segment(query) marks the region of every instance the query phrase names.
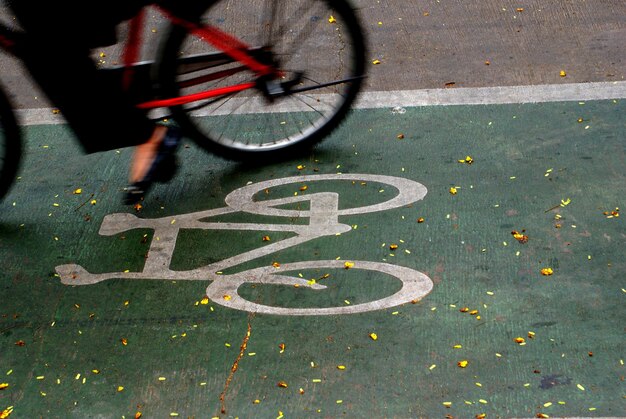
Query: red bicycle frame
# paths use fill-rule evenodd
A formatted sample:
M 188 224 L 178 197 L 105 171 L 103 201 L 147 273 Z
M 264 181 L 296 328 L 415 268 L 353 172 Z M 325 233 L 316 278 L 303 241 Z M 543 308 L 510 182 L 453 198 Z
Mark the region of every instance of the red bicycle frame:
M 220 63 L 227 58 L 240 63 L 240 67 L 216 72 L 184 83 L 190 85 L 218 79 L 245 70 L 250 70 L 259 79 L 273 80 L 279 78 L 282 74 L 277 68 L 260 61 L 254 56 L 263 49 L 257 47 L 253 48 L 231 35 L 213 26 L 199 24 L 177 17 L 165 9 L 159 8 L 162 14 L 173 24 L 183 28 L 219 51 L 206 57 L 210 59 L 219 56 Z M 143 28 L 145 8 L 130 20 L 129 34 L 123 51 L 122 85 L 125 89 L 130 90 L 139 60 L 142 41 L 141 32 Z M 143 109 L 168 108 L 202 100 L 231 94 L 258 87 L 260 85 L 255 81 L 244 83 L 210 89 L 195 93 L 163 99 L 147 100 L 141 102 L 136 106 Z M 19 56 L 20 32 L 16 32 L 0 24 L 0 47 L 15 55 Z
M 231 35 L 212 26 L 196 24 L 177 17 L 165 10 L 161 9 L 162 13 L 174 24 L 182 27 L 222 52 L 234 60 L 243 64 L 259 77 L 276 75 L 276 71 L 272 66 L 264 64 L 255 59 L 249 52 L 252 48 Z M 147 101 L 136 105 L 142 109 L 151 109 L 165 107 L 177 106 L 196 101 L 244 91 L 256 87 L 258 83 L 252 82 L 212 89 L 197 93 L 172 98 Z M 131 20 L 130 24 L 128 40 L 125 47 L 123 58 L 125 68 L 124 72 L 123 81 L 125 87 L 130 86 L 133 72 L 133 65 L 138 61 L 141 42 L 141 30 L 143 26 L 144 14 L 143 10 Z

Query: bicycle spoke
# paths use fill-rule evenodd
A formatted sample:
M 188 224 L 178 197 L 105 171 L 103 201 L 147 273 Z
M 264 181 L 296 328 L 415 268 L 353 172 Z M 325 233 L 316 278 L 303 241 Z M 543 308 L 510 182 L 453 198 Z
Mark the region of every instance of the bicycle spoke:
M 220 97 L 212 100 L 208 100 L 205 102 L 197 104 L 197 105 L 186 107 L 186 112 L 195 112 L 201 109 L 205 108 L 228 98 L 229 98 L 237 93 L 232 93 L 229 95 Z
M 308 14 L 308 10 L 314 6 L 314 2 L 304 2 L 293 14 L 292 16 L 298 17 L 307 16 Z M 286 27 L 288 22 L 292 22 L 292 20 L 288 18 L 284 19 L 285 23 L 280 25 L 277 32 L 277 38 L 269 40 L 272 41 L 276 41 L 283 40 L 287 31 L 285 27 Z M 274 1 L 271 3 L 279 3 L 279 1 Z
M 225 129 L 221 131 L 219 138 L 216 140 L 219 142 L 223 142 L 223 138 L 225 133 L 229 131 L 227 129 L 234 120 L 232 116 L 238 112 L 235 112 L 243 106 L 245 102 L 241 101 L 239 105 L 236 105 L 236 107 L 230 110 L 228 114 L 225 118 L 227 122 Z M 220 109 L 228 103 L 232 101 L 232 99 L 238 95 L 233 95 L 226 100 L 226 101 L 216 108 L 218 110 Z M 235 141 L 232 139 L 228 142 L 232 143 Z
M 303 98 L 298 95 L 291 95 L 290 97 L 292 100 L 302 104 L 309 109 L 314 112 L 319 114 L 321 116 L 325 115 L 324 114 L 324 113 L 311 105 L 304 100 Z M 304 96 L 310 98 L 313 102 L 317 102 L 317 99 L 309 96 Z M 309 121 L 312 122 L 314 121 Z
M 246 68 L 248 67 L 240 66 L 233 69 L 227 70 L 223 70 L 218 72 L 196 77 L 179 82 L 179 88 L 186 88 L 197 85 L 205 83 L 211 81 L 218 80 L 222 81 L 226 78 L 234 75 L 243 71 L 249 70 Z
M 299 31 L 298 34 L 285 49 L 286 51 L 290 51 L 292 55 L 296 55 L 297 52 L 301 51 L 301 49 L 305 45 L 304 41 L 308 40 L 313 33 L 312 29 L 313 25 L 317 24 L 317 21 L 314 22 L 313 19 L 309 19 L 302 31 Z
M 291 93 L 300 93 L 308 91 L 321 89 L 324 88 L 353 82 L 365 78 L 362 76 L 357 77 L 352 77 L 348 79 L 338 80 L 330 82 L 323 83 L 319 83 L 315 85 L 306 87 L 298 88 L 291 89 Z
M 270 45 L 274 44 L 276 40 L 281 38 L 282 36 L 280 33 L 280 27 L 277 33 L 278 34 L 274 35 L 274 22 L 277 22 L 279 13 L 278 9 L 282 3 L 278 1 L 269 1 L 265 3 L 267 8 L 271 9 L 269 13 L 270 16 L 267 38 L 263 44 L 264 45 Z

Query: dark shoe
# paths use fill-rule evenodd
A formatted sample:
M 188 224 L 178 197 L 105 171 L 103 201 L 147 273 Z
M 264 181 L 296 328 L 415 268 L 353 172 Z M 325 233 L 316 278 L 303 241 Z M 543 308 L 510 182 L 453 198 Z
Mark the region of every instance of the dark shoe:
M 154 160 L 144 178 L 128 186 L 125 190 L 126 191 L 123 201 L 125 205 L 131 205 L 141 201 L 154 182 L 167 183 L 174 177 L 177 167 L 176 158 L 175 154 L 181 141 L 181 133 L 177 128 L 169 127 L 160 145 Z

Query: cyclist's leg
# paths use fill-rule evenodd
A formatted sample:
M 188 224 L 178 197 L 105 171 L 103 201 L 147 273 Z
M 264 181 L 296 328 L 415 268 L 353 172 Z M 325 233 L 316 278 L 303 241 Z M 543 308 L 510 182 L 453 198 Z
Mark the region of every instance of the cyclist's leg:
M 64 3 L 57 10 L 55 5 L 25 1 L 14 5 L 14 12 L 27 33 L 20 47 L 20 56 L 33 77 L 48 97 L 60 110 L 86 151 L 90 153 L 132 146 L 138 146 L 134 155 L 128 192 L 124 200 L 129 204 L 141 198 L 153 182 L 170 180 L 175 170 L 174 154 L 180 141 L 179 131 L 171 131 L 155 125 L 144 112 L 136 108 L 120 82 L 106 73 L 99 71 L 91 57 L 91 47 L 97 38 L 91 31 L 99 31 L 111 24 L 110 15 L 94 24 L 93 29 L 84 23 L 72 26 L 77 22 L 87 18 L 87 14 L 68 14 L 68 3 Z

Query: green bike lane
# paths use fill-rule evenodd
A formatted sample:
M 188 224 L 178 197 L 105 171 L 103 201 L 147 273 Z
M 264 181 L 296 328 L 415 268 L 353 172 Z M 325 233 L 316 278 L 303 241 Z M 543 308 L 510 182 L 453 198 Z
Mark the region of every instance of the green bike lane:
M 182 167 L 172 183 L 157 186 L 140 210 L 120 205 L 130 150 L 82 156 L 65 125 L 25 126 L 27 148 L 20 179 L 0 207 L 0 384 L 0 406 L 16 418 L 53 417 L 241 417 L 277 418 L 334 417 L 621 417 L 626 411 L 624 335 L 626 272 L 623 249 L 626 233 L 620 212 L 625 194 L 624 100 L 526 104 L 359 109 L 312 153 L 289 161 L 250 167 L 218 159 L 190 143 L 181 150 Z M 202 278 L 201 268 L 258 249 L 268 249 L 298 237 L 297 227 L 310 225 L 308 196 L 335 192 L 341 210 L 370 206 L 392 199 L 398 191 L 381 176 L 407 180 L 428 192 L 405 205 L 373 212 L 338 215 L 343 231 L 312 238 L 224 269 L 222 277 L 267 266 L 279 270 L 296 262 L 312 262 L 293 272 L 303 286 L 244 283 L 237 294 L 257 304 L 290 309 L 357 306 L 395 294 L 403 284 L 392 276 L 359 266 L 359 261 L 404 267 L 428 277 L 433 289 L 409 303 L 356 313 L 298 315 L 254 313 L 223 306 L 238 295 L 206 296 L 211 281 Z M 304 211 L 300 217 L 230 211 L 205 213 L 206 221 L 247 225 L 240 230 L 201 226 L 172 230 L 187 215 L 226 207 L 226 195 L 247 185 L 292 177 L 294 181 L 260 189 L 258 200 L 289 198 L 279 208 Z M 176 241 L 167 259 L 154 259 L 162 239 L 153 229 L 127 222 L 110 235 L 99 234 L 107 214 L 129 213 L 143 220 L 161 219 L 161 231 L 177 231 Z M 92 274 L 119 273 L 118 277 L 78 286 L 85 273 L 76 271 L 63 284 L 56 267 L 76 263 Z M 142 274 L 152 260 L 170 263 L 162 268 Z M 170 278 L 168 273 L 190 271 L 195 278 Z

